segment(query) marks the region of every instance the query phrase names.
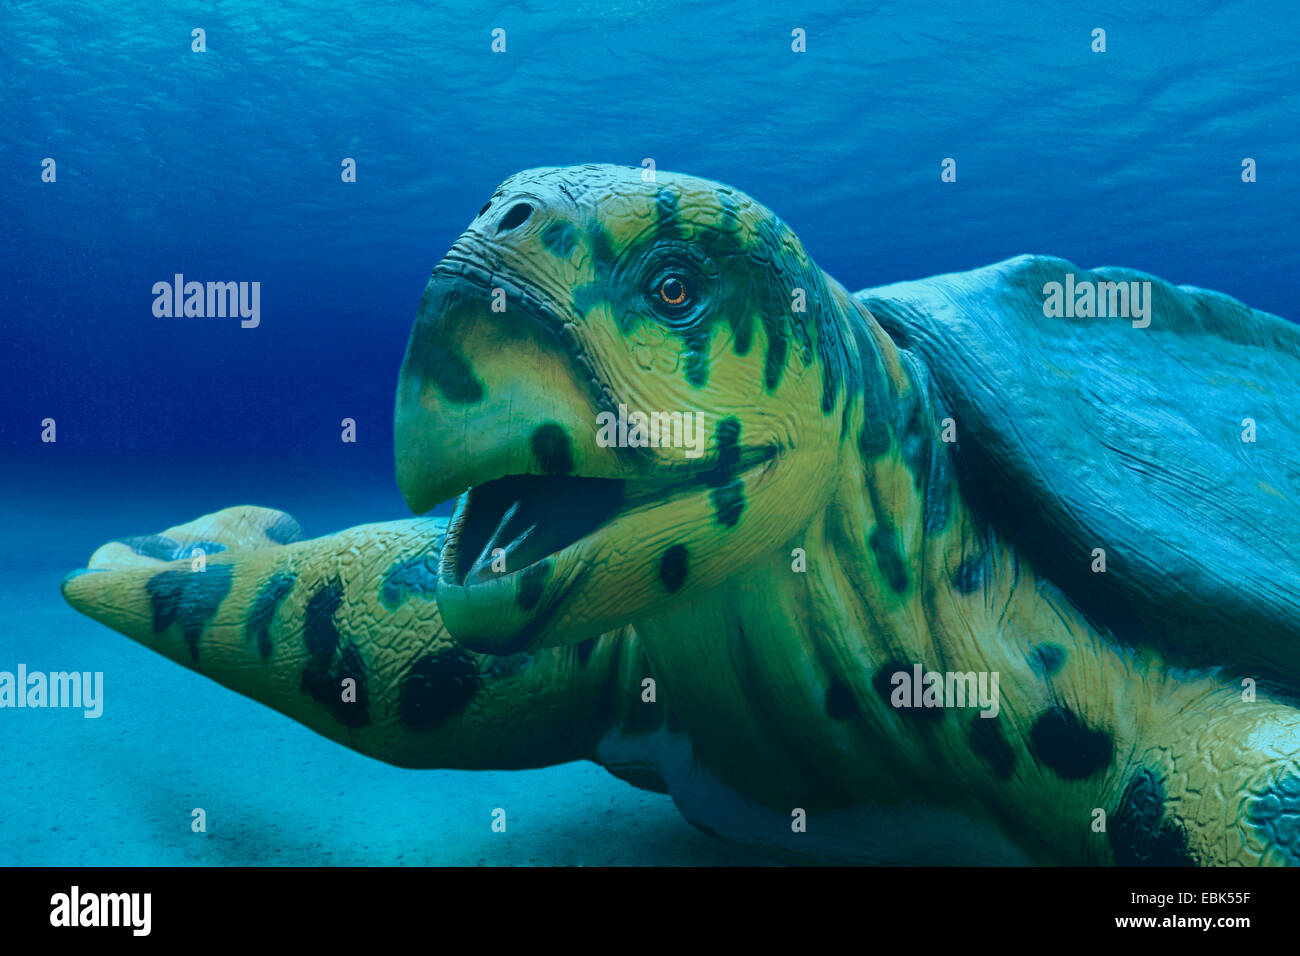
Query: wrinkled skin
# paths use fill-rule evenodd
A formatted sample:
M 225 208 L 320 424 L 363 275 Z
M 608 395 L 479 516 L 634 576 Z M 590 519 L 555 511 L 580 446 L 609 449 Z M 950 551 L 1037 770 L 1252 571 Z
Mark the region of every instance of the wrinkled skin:
M 1241 674 L 1174 668 L 1157 646 L 1122 647 L 966 502 L 942 427 L 946 411 L 924 364 L 895 343 L 867 308 L 811 262 L 795 235 L 770 212 L 734 189 L 691 177 L 594 166 L 526 171 L 505 182 L 430 277 L 399 379 L 395 422 L 400 487 L 415 512 L 460 494 L 450 525 L 428 518 L 365 526 L 309 541 L 292 541 L 285 515 L 265 509 L 233 508 L 168 531 L 166 544 L 106 544 L 63 588 L 69 603 L 121 632 L 357 750 L 402 766 L 512 768 L 591 758 L 638 786 L 669 792 L 686 818 L 711 833 L 788 858 L 865 862 L 1300 864 L 1300 716 L 1285 689 L 1242 701 Z M 966 708 L 912 709 L 891 705 L 892 676 L 919 663 L 927 669 L 1000 675 L 997 717 Z M 598 441 L 597 415 L 618 408 L 703 414 L 707 441 L 698 460 L 676 447 L 606 447 Z M 220 545 L 200 573 L 182 558 L 194 541 Z

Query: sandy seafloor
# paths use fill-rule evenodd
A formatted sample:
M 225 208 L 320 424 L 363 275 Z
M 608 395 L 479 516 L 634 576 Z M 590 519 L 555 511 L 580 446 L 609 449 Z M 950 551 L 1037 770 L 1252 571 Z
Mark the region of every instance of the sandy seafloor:
M 226 505 L 252 503 L 285 508 L 299 518 L 308 537 L 405 514 L 400 497 L 367 479 L 334 480 L 305 468 L 278 474 L 237 474 L 207 462 L 199 475 L 178 466 L 172 474 L 135 473 L 128 457 L 94 466 L 6 469 L 0 494 L 0 599 L 5 621 L 0 640 L 0 669 L 104 671 L 104 714 L 95 720 L 71 710 L 0 709 L 0 865 L 713 865 L 763 862 L 693 828 L 680 817 L 668 797 L 634 789 L 592 763 L 579 762 L 537 770 L 502 772 L 399 769 L 356 754 L 76 613 L 62 601 L 58 586 L 66 572 L 83 564 L 97 545 L 118 536 L 155 532 Z M 492 833 L 489 816 L 495 806 L 507 809 L 507 833 Z M 191 809 L 207 810 L 207 833 L 191 832 Z

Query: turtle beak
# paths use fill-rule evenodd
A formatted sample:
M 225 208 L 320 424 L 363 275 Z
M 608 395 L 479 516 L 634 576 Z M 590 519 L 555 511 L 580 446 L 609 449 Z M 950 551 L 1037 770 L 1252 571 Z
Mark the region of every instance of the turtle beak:
M 484 269 L 471 257 L 450 254 L 435 270 L 424 293 L 399 377 L 395 415 L 395 442 L 398 482 L 407 503 L 417 514 L 459 495 L 441 555 L 438 582 L 439 610 L 450 633 L 467 648 L 486 653 L 508 653 L 537 646 L 546 638 L 546 618 L 559 608 L 550 591 L 565 592 L 569 564 L 557 568 L 552 556 L 582 538 L 619 508 L 624 465 L 614 451 L 597 445 L 596 406 L 578 349 L 569 347 L 559 332 L 573 320 L 501 268 Z
M 572 473 L 574 465 L 573 446 L 588 432 L 594 448 L 595 410 L 590 400 L 574 383 L 572 362 L 559 343 L 558 329 L 564 325 L 551 307 L 523 291 L 521 286 L 466 260 L 450 256 L 437 266 L 424 292 L 400 373 L 396 398 L 394 432 L 399 487 L 409 507 L 418 514 L 475 486 L 507 475 Z M 568 439 L 569 448 L 566 454 L 560 432 Z

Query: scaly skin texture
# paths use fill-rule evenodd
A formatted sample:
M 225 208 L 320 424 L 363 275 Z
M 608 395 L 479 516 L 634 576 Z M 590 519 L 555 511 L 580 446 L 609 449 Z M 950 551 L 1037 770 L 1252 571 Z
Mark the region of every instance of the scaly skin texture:
M 432 583 L 446 519 L 413 519 L 358 526 L 331 536 L 297 542 L 297 523 L 281 511 L 247 506 L 229 508 L 155 535 L 110 543 L 97 550 L 86 569 L 67 578 L 62 591 L 72 606 L 180 664 L 290 716 L 331 740 L 394 765 L 417 768 L 509 769 L 535 767 L 590 757 L 599 734 L 621 724 L 635 685 L 627 668 L 637 649 L 629 628 L 584 643 L 503 657 L 475 654 L 458 645 L 441 625 Z M 206 567 L 198 571 L 191 555 L 196 547 L 205 552 Z M 356 681 L 355 693 L 345 702 L 344 679 Z
M 804 859 L 879 862 L 1300 864 L 1300 714 L 1283 691 L 1243 699 L 1241 673 L 1174 669 L 1152 645 L 1123 646 L 1088 622 L 1072 602 L 962 499 L 951 445 L 941 440 L 942 402 L 923 365 L 888 336 L 864 305 L 818 269 L 778 217 L 734 189 L 690 177 L 594 166 L 530 171 L 507 180 L 432 275 L 413 330 L 397 394 L 398 477 L 416 512 L 469 488 L 448 528 L 422 520 L 373 525 L 304 543 L 265 548 L 228 512 L 171 538 L 243 541 L 208 560 L 230 583 L 196 585 L 186 562 L 158 567 L 168 548 L 111 546 L 91 560 L 119 570 L 71 577 L 64 591 L 78 609 L 351 747 L 404 766 L 519 767 L 590 757 L 639 785 L 667 790 L 690 821 L 727 839 Z M 517 474 L 618 482 L 621 505 L 580 538 L 538 558 L 475 576 L 470 565 L 489 539 L 477 526 L 490 501 L 481 486 Z M 673 448 L 606 447 L 597 441 L 596 415 L 618 407 L 702 413 L 709 439 L 698 461 Z M 924 670 L 999 674 L 999 713 L 987 719 L 971 708 L 903 709 L 890 705 L 893 674 Z M 690 286 L 683 306 L 668 302 L 665 273 Z M 350 676 L 366 689 L 365 707 L 339 697 Z M 269 619 L 270 655 L 250 632 Z

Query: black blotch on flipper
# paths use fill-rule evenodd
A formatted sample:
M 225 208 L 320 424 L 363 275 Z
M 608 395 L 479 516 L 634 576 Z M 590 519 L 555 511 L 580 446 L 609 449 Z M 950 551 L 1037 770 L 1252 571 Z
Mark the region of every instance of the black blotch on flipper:
M 195 549 L 201 550 L 206 555 L 218 554 L 227 550 L 225 545 L 216 542 L 197 540 L 183 544 L 166 535 L 156 534 L 119 539 L 120 543 L 127 545 L 135 554 L 161 561 L 173 561 L 191 557 Z
M 581 664 L 586 664 L 590 658 L 594 650 L 598 638 L 589 638 L 578 643 L 576 650 L 577 661 Z
M 342 647 L 336 667 L 313 660 L 303 671 L 301 689 L 330 710 L 334 717 L 346 726 L 356 729 L 370 723 L 368 708 L 368 690 L 361 655 L 355 644 L 348 642 Z M 343 701 L 344 687 L 342 682 L 347 679 L 355 680 L 355 701 Z
M 952 581 L 954 588 L 962 594 L 971 594 L 981 589 L 984 585 L 986 554 L 967 555 L 961 562 L 953 574 Z
M 827 715 L 833 719 L 846 719 L 859 713 L 856 699 L 845 683 L 837 678 L 833 678 L 826 691 L 824 704 Z
M 573 470 L 574 464 L 572 447 L 569 437 L 562 427 L 554 423 L 546 423 L 533 431 L 530 442 L 533 455 L 544 475 L 553 476 L 569 475 Z
M 1122 866 L 1166 866 L 1175 867 L 1196 866 L 1197 862 L 1190 852 L 1185 831 L 1177 824 L 1164 818 L 1166 796 L 1163 778 L 1148 768 L 1142 768 L 1133 776 L 1107 828 L 1108 836 L 1116 864 Z
M 1268 786 L 1252 805 L 1248 817 L 1249 823 L 1260 830 L 1266 842 L 1279 851 L 1290 866 L 1300 866 L 1300 775 L 1290 774 Z
M 155 534 L 118 539 L 119 542 L 127 546 L 136 554 L 157 560 L 166 561 L 174 560 L 179 544 L 176 540 L 164 535 Z
M 216 612 L 230 590 L 233 580 L 230 565 L 211 565 L 203 571 L 175 570 L 162 572 L 150 578 L 146 584 L 146 591 L 150 598 L 153 615 L 153 632 L 160 633 L 177 621 L 181 624 L 183 636 L 190 649 L 192 660 L 197 663 L 199 639 L 206 623 Z
M 431 550 L 397 562 L 388 569 L 383 578 L 380 590 L 381 601 L 389 610 L 396 609 L 408 596 L 417 595 L 431 599 L 436 596 L 437 582 L 438 550 Z
M 896 544 L 896 534 L 893 527 L 882 523 L 875 528 L 869 537 L 869 545 L 879 568 L 892 590 L 900 594 L 906 592 L 908 585 L 908 576 Z
M 265 529 L 264 534 L 270 540 L 281 545 L 292 543 L 299 540 L 302 534 L 302 529 L 298 522 L 288 514 L 281 514 Z
M 1060 646 L 1054 643 L 1044 643 L 1035 647 L 1029 654 L 1029 663 L 1034 670 L 1044 676 L 1054 676 L 1064 664 L 1067 655 L 1065 650 Z
M 1114 742 L 1108 733 L 1088 727 L 1070 710 L 1058 706 L 1050 709 L 1040 716 L 1031 730 L 1030 739 L 1031 749 L 1036 759 L 1063 779 L 1076 780 L 1088 777 L 1105 769 L 1113 758 Z
M 328 708 L 335 717 L 347 726 L 354 728 L 369 724 L 368 695 L 363 663 L 359 651 L 351 641 L 344 641 L 333 617 L 342 601 L 343 587 L 339 579 L 332 579 L 320 587 L 309 599 L 304 611 L 303 640 L 311 657 L 303 670 L 300 686 L 303 691 Z M 343 681 L 346 677 L 356 681 L 356 699 L 352 702 L 343 701 Z M 335 651 L 339 651 L 337 666 L 333 664 Z
M 1006 739 L 996 718 L 975 717 L 970 725 L 969 742 L 972 751 L 989 765 L 996 777 L 1004 780 L 1009 778 L 1014 770 L 1015 760 L 1015 752 Z
M 426 654 L 416 660 L 401 681 L 399 695 L 399 719 L 405 725 L 414 729 L 430 729 L 461 710 L 479 688 L 479 676 L 473 660 L 460 648 L 452 648 L 437 654 Z
M 293 573 L 279 573 L 272 576 L 263 586 L 256 598 L 247 619 L 245 633 L 247 639 L 256 641 L 261 657 L 265 660 L 271 656 L 272 646 L 269 634 L 269 628 L 276 611 L 284 599 L 291 591 L 296 579 Z
M 664 552 L 660 562 L 659 576 L 666 589 L 670 592 L 676 592 L 684 584 L 688 571 L 688 553 L 685 546 L 678 544 L 670 547 Z
M 576 241 L 575 229 L 570 222 L 562 220 L 553 221 L 542 233 L 540 238 L 547 249 L 560 258 L 568 258 L 574 248 Z
M 338 646 L 340 636 L 333 617 L 341 602 L 343 594 L 342 584 L 335 578 L 322 586 L 308 599 L 304 612 L 303 638 L 308 651 L 314 662 L 328 664 Z
M 522 610 L 528 612 L 536 608 L 545 592 L 545 585 L 550 576 L 553 566 L 550 558 L 528 566 L 520 574 L 520 580 L 515 604 Z
M 940 707 L 910 706 L 912 698 L 911 678 L 914 670 L 913 665 L 899 660 L 891 660 L 886 662 L 877 669 L 872 679 L 872 686 L 889 708 L 903 717 L 914 719 L 922 723 L 931 723 L 942 719 L 944 708 Z M 897 688 L 893 681 L 894 675 L 900 672 L 906 673 L 909 677 L 908 688 L 908 707 L 894 707 L 891 698 Z M 922 671 L 924 676 L 925 670 L 923 666 Z M 925 690 L 923 685 L 921 692 Z

